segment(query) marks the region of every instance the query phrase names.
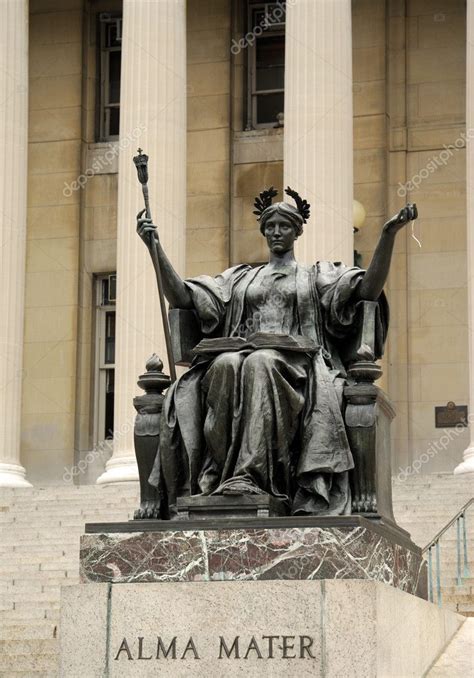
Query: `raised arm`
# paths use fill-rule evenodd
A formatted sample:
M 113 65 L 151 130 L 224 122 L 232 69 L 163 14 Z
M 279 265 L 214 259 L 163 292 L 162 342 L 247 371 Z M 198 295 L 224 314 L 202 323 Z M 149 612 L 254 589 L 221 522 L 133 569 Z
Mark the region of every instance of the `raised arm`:
M 396 234 L 409 222 L 415 220 L 418 215 L 416 204 L 407 204 L 400 212 L 385 223 L 378 243 L 370 264 L 367 269 L 365 274 L 358 287 L 357 292 L 359 299 L 370 301 L 376 301 L 379 297 L 382 291 L 388 276 Z
M 193 305 L 192 298 L 189 290 L 173 267 L 161 245 L 156 227 L 149 218 L 143 217 L 145 210 L 143 210 L 137 214 L 137 232 L 150 251 L 151 245 L 151 238 L 155 239 L 160 266 L 165 296 L 172 308 L 192 309 Z

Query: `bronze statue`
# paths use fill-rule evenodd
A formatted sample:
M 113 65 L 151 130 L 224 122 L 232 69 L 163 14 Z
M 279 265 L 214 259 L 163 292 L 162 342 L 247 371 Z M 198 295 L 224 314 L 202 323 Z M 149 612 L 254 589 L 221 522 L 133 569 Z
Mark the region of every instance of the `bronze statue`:
M 137 217 L 137 232 L 152 253 L 157 252 L 165 295 L 171 308 L 194 311 L 204 339 L 198 346 L 191 368 L 167 389 L 161 416 L 160 444 L 149 480 L 161 501 L 161 518 L 177 517 L 177 498 L 187 495 L 270 495 L 281 500 L 292 515 L 346 515 L 352 513 L 349 474 L 354 462 L 343 417 L 342 388 L 348 379 L 341 356 L 354 331 L 358 306 L 365 301 L 377 302 L 378 310 L 374 328 L 377 344 L 383 347 L 388 325 L 388 308 L 383 290 L 388 274 L 396 233 L 417 216 L 416 205 L 409 204 L 385 224 L 368 270 L 322 261 L 310 266 L 299 265 L 294 258 L 294 245 L 309 217 L 309 205 L 294 190 L 285 189 L 296 205 L 272 201 L 277 192 L 272 188 L 262 192 L 255 202 L 257 218 L 269 249 L 269 263 L 253 268 L 247 265 L 234 266 L 216 277 L 203 275 L 185 281 L 176 273 L 161 245 L 157 228 L 142 210 Z

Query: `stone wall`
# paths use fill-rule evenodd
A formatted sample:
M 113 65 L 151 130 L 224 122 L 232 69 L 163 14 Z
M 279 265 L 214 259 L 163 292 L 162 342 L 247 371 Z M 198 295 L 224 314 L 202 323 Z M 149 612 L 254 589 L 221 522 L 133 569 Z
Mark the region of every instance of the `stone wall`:
M 229 266 L 229 252 L 230 110 L 230 26 L 231 13 L 230 0 L 188 0 L 187 13 L 188 108 L 187 113 L 188 140 L 187 157 L 187 275 L 192 276 L 204 273 L 217 274 Z
M 82 0 L 30 0 L 29 129 L 28 222 L 23 396 L 22 411 L 22 461 L 34 483 L 58 481 L 64 465 L 72 463 L 75 409 L 78 281 L 80 216 L 80 194 L 64 195 L 64 185 L 76 179 L 81 166 L 81 108 Z
M 468 364 L 467 341 L 465 182 L 465 153 L 462 135 L 465 131 L 465 5 L 463 1 L 408 0 L 406 4 L 394 1 L 390 3 L 389 34 L 388 108 L 389 178 L 388 194 L 389 212 L 394 212 L 407 200 L 418 203 L 420 215 L 414 230 L 420 246 L 408 231 L 398 241 L 390 282 L 390 297 L 393 321 L 389 343 L 389 389 L 398 413 L 394 429 L 395 470 L 408 466 L 416 459 L 422 461 L 422 472 L 451 471 L 462 457 L 462 451 L 468 444 L 467 428 L 460 436 L 453 428 L 447 431 L 435 428 L 434 407 L 452 401 L 461 404 L 468 404 Z M 403 185 L 409 189 L 405 197 Z

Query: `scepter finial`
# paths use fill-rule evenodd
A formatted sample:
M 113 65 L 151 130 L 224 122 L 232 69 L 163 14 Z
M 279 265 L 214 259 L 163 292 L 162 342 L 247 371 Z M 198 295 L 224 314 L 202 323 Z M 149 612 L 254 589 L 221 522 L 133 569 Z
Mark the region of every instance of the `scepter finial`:
M 148 171 L 147 167 L 148 159 L 148 155 L 144 154 L 141 148 L 137 148 L 138 155 L 133 158 L 133 160 L 136 166 L 139 181 L 142 185 L 148 183 Z

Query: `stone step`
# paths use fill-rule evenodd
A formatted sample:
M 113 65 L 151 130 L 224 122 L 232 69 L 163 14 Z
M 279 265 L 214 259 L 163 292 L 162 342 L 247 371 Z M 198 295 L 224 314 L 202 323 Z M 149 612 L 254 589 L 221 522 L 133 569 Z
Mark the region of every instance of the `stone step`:
M 68 573 L 76 570 L 67 570 L 65 569 L 59 573 L 54 571 L 48 571 L 40 570 L 38 565 L 37 570 L 31 571 L 26 571 L 24 565 L 23 565 L 7 575 L 14 581 L 20 580 L 25 581 L 34 581 L 39 580 L 46 584 L 47 584 L 54 580 L 68 579 Z M 79 569 L 78 562 L 75 569 Z M 2 570 L 0 567 L 0 575 L 2 575 Z
M 52 672 L 57 669 L 58 657 L 57 659 L 57 652 L 54 654 L 42 654 L 16 653 L 9 658 L 9 662 L 11 666 L 14 666 L 17 672 L 31 671 L 32 672 L 40 672 L 42 673 L 47 671 Z M 7 661 L 8 657 L 4 659 Z
M 65 543 L 68 547 L 79 541 L 81 535 L 84 534 L 84 526 L 77 528 L 70 528 L 63 532 L 56 530 L 36 530 L 26 531 L 18 535 L 15 540 L 13 533 L 9 538 L 5 538 L 3 545 L 6 547 L 12 548 L 18 545 L 23 545 L 31 542 L 31 544 L 45 542 L 43 543 L 61 544 Z
M 455 595 L 459 594 L 464 595 L 474 595 L 474 587 L 468 584 L 462 583 L 464 584 L 458 585 L 450 581 L 446 581 L 443 587 L 443 591 L 448 595 Z
M 431 497 L 423 494 L 411 498 L 407 497 L 404 499 L 400 497 L 394 498 L 393 503 L 394 513 L 409 513 L 410 501 L 421 502 L 417 509 L 422 513 L 427 512 L 438 513 L 442 515 L 445 513 L 454 514 L 463 509 L 472 496 L 472 491 L 463 495 L 457 496 L 456 501 L 450 500 L 447 495 L 445 496 L 433 493 Z M 472 503 L 466 510 L 468 515 L 473 509 Z
M 38 506 L 50 505 L 58 509 L 62 505 L 66 508 L 72 505 L 78 504 L 87 500 L 88 504 L 82 504 L 86 508 L 89 506 L 93 507 L 115 503 L 117 506 L 133 501 L 139 496 L 139 492 L 135 493 L 121 494 L 100 493 L 96 492 L 90 493 L 83 492 L 63 493 L 52 493 L 41 496 L 26 495 L 20 494 L 7 498 L 0 497 L 0 506 L 5 508 L 14 507 L 37 510 Z
M 474 601 L 469 601 L 471 602 L 467 602 L 457 603 L 455 609 L 455 610 L 461 614 L 465 615 L 466 613 L 470 613 L 470 617 L 474 615 Z
M 19 563 L 13 558 L 10 563 L 6 563 L 3 557 L 0 566 L 0 575 L 3 577 L 12 577 L 16 574 L 21 570 L 21 574 L 34 574 L 40 571 L 40 564 L 36 563 L 21 563 L 21 568 L 19 567 Z
M 116 494 L 119 486 L 121 495 L 133 492 L 138 492 L 138 482 L 116 484 L 115 486 L 107 485 L 84 484 L 78 485 L 61 483 L 44 486 L 37 486 L 26 488 L 1 488 L 1 496 L 7 496 L 11 495 L 22 496 L 38 496 L 42 496 L 50 494 L 65 494 L 66 496 L 78 493 L 87 493 Z M 464 479 L 464 476 L 459 477 Z
M 46 583 L 50 580 L 59 579 L 63 577 L 66 578 L 69 576 L 69 572 L 78 572 L 79 566 L 76 561 L 74 569 L 65 569 L 58 571 L 40 570 L 41 564 L 31 565 L 23 563 L 19 563 L 10 567 L 0 567 L 0 577 L 5 580 L 12 581 L 17 579 L 28 580 L 40 580 Z
M 392 493 L 395 499 L 401 498 L 405 498 L 409 500 L 409 496 L 445 496 L 449 498 L 454 502 L 466 496 L 469 498 L 469 494 L 472 493 L 472 486 L 474 482 L 472 479 L 470 481 L 456 486 L 446 483 L 439 485 L 435 483 L 430 485 L 413 485 L 405 487 L 397 486 L 392 486 Z
M 37 603 L 47 609 L 56 606 L 58 602 L 58 596 L 52 596 L 51 593 L 46 593 L 42 592 L 36 593 L 32 591 L 26 592 L 22 591 L 18 591 L 14 597 L 15 605 L 15 609 L 21 609 L 24 605 L 30 602 L 35 604 Z
M 79 540 L 77 544 L 73 544 L 64 546 L 56 544 L 52 545 L 50 550 L 47 549 L 47 542 L 37 543 L 39 542 L 26 542 L 16 545 L 15 550 L 5 552 L 2 557 L 2 564 L 0 571 L 5 567 L 16 564 L 18 566 L 40 564 L 44 561 L 45 562 L 61 559 L 60 562 L 65 559 L 69 559 L 78 558 L 79 552 Z M 28 563 L 24 563 L 26 554 L 28 557 Z
M 445 498 L 449 505 L 454 504 L 462 504 L 467 502 L 472 495 L 472 488 L 474 481 L 469 482 L 469 483 L 454 487 L 449 485 L 439 485 L 435 484 L 431 486 L 393 487 L 392 494 L 394 501 L 400 503 L 403 501 L 409 502 L 411 497 L 430 498 L 437 497 L 441 497 Z M 439 506 L 439 501 L 432 506 L 434 507 Z
M 413 511 L 406 510 L 400 511 L 394 511 L 394 515 L 398 520 L 403 519 L 406 521 L 410 520 L 419 524 L 421 524 L 429 518 L 434 520 L 448 518 L 450 520 L 457 514 L 461 507 L 456 506 L 451 509 L 444 512 L 430 510 L 421 506 L 417 510 L 416 514 L 413 514 Z M 466 518 L 466 523 L 468 527 L 474 519 L 474 511 L 471 518 L 471 514 L 467 511 Z
M 454 506 L 443 512 L 430 510 L 426 507 L 421 506 L 417 508 L 416 513 L 408 510 L 397 510 L 395 506 L 394 515 L 397 520 L 411 521 L 420 524 L 427 520 L 440 520 L 447 521 L 452 519 L 460 510 L 463 506 Z M 466 514 L 467 519 L 466 522 L 468 526 L 474 519 L 474 505 L 471 505 L 471 507 Z M 422 500 L 413 500 L 419 502 Z M 473 510 L 472 515 L 471 510 Z
M 11 535 L 8 541 L 5 540 L 3 546 L 7 546 L 11 549 L 28 543 L 40 545 L 42 541 L 49 544 L 56 545 L 64 544 L 69 547 L 79 542 L 80 537 L 84 532 L 84 528 L 74 530 L 72 529 L 66 530 L 62 533 L 58 531 L 33 531 L 30 533 L 26 532 L 14 539 L 14 535 Z
M 64 560 L 56 561 L 54 560 L 41 563 L 41 571 L 45 572 L 50 571 L 56 572 L 57 571 L 63 571 L 63 570 L 75 572 L 78 568 L 78 555 L 77 558 L 73 560 Z
M 18 623 L 23 623 L 32 620 L 36 620 L 47 619 L 48 617 L 44 609 L 29 605 L 31 606 L 29 608 L 13 609 L 5 611 L 2 611 L 1 616 L 2 625 L 6 620 L 15 621 Z
M 474 610 L 474 600 L 472 596 L 462 596 L 458 597 L 454 596 L 450 596 L 442 592 L 442 602 L 443 606 L 450 605 L 452 609 L 453 605 L 457 610 L 463 611 L 463 609 L 470 610 Z
M 32 580 L 34 581 L 19 579 L 15 581 L 10 581 L 10 580 L 5 583 L 5 587 L 4 592 L 11 595 L 22 592 L 42 592 L 42 587 L 45 585 L 39 580 Z
M 58 636 L 58 623 L 53 620 L 48 619 L 38 620 L 30 620 L 26 623 L 15 620 L 8 620 L 2 618 L 0 626 L 0 639 L 5 640 L 54 639 Z
M 27 511 L 19 511 L 15 513 L 18 518 L 33 519 L 37 516 L 40 517 L 47 511 L 48 516 L 60 520 L 76 516 L 83 516 L 104 514 L 110 515 L 118 511 L 121 515 L 129 512 L 135 504 L 125 505 L 116 504 L 110 506 L 99 504 L 95 506 L 84 507 L 84 503 L 88 500 L 85 499 L 75 505 L 68 502 L 68 508 L 62 508 L 57 506 L 57 500 L 51 507 L 47 506 L 38 506 L 34 509 Z
M 57 638 L 39 639 L 32 639 L 0 640 L 0 654 L 8 655 L 12 656 L 28 654 L 56 655 L 58 648 L 58 642 Z

